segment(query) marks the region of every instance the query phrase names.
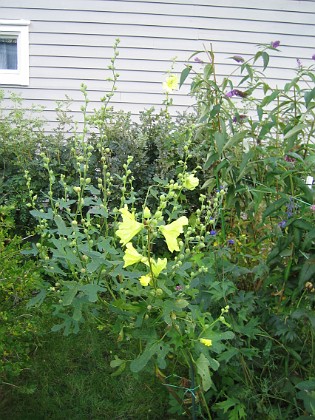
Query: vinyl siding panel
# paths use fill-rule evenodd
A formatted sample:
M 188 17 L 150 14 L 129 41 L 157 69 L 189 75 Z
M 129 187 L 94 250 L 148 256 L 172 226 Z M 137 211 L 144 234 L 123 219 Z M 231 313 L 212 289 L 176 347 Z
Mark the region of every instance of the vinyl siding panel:
M 121 39 L 116 67 L 120 75 L 117 85 L 118 89 L 112 101 L 113 107 L 130 112 L 136 116 L 140 111 L 153 105 L 158 108 L 163 102 L 162 82 L 171 66 L 172 59 L 177 56 L 174 72 L 180 72 L 189 56 L 195 51 L 212 45 L 216 59 L 218 77 L 224 77 L 235 68 L 229 57 L 238 53 L 246 58 L 255 52 L 257 44 L 279 39 L 281 43 L 281 55 L 273 54 L 267 74 L 274 85 L 282 85 L 294 75 L 297 57 L 306 65 L 311 64 L 310 58 L 315 53 L 315 2 L 304 0 L 251 0 L 173 0 L 166 2 L 162 0 L 137 1 L 133 0 L 108 1 L 104 0 L 27 0 L 0 0 L 0 19 L 30 19 L 30 85 L 25 88 L 5 87 L 6 94 L 10 91 L 22 94 L 26 105 L 36 103 L 46 107 L 45 115 L 52 128 L 55 124 L 55 101 L 65 99 L 66 95 L 72 99 L 71 112 L 79 121 L 83 97 L 79 89 L 82 82 L 88 85 L 89 110 L 97 109 L 100 99 L 109 87 L 105 80 L 110 74 L 107 66 L 113 53 L 112 46 L 116 37 Z M 189 86 L 184 86 L 179 92 L 175 92 L 173 112 L 186 110 L 191 103 L 187 94 Z

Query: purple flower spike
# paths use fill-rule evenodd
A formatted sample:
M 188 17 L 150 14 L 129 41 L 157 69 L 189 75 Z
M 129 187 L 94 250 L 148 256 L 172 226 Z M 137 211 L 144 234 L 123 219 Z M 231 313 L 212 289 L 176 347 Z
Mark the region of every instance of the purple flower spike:
M 286 226 L 286 222 L 287 224 L 286 220 L 284 220 L 280 222 L 279 221 L 278 226 L 282 229 L 284 229 Z
M 315 60 L 315 54 L 312 55 L 312 60 Z
M 243 98 L 247 96 L 247 93 L 245 92 L 243 92 L 237 89 L 234 89 L 230 91 L 225 94 L 226 97 L 229 97 L 238 96 Z
M 239 122 L 243 122 L 241 121 L 243 120 L 248 116 L 244 114 L 239 114 L 234 116 L 232 121 L 235 123 Z
M 298 57 L 297 62 L 297 64 L 299 68 L 302 68 L 302 63 L 300 59 Z
M 197 63 L 203 64 L 204 63 L 199 57 L 195 57 L 194 61 Z
M 235 61 L 239 63 L 243 63 L 245 61 L 243 57 L 238 55 L 233 56 L 231 58 Z
M 280 41 L 276 40 L 278 41 L 275 41 L 271 42 L 271 47 L 275 49 L 277 49 L 279 47 L 280 43 Z
M 225 96 L 227 97 L 231 97 L 234 96 L 234 90 L 227 92 Z

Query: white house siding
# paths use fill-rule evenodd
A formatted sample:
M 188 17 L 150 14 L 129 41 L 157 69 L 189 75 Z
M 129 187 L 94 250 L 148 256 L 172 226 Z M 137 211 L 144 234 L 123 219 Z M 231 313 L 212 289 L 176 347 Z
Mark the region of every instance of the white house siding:
M 109 86 L 105 79 L 111 75 L 106 69 L 112 55 L 115 38 L 120 37 L 119 55 L 116 66 L 119 73 L 118 90 L 112 101 L 116 109 L 122 109 L 136 115 L 142 110 L 151 106 L 159 107 L 165 98 L 162 89 L 162 83 L 174 57 L 176 57 L 175 72 L 180 72 L 189 56 L 195 51 L 212 45 L 216 59 L 218 76 L 227 75 L 235 66 L 229 56 L 239 54 L 246 57 L 258 50 L 256 44 L 279 40 L 281 44 L 281 54 L 275 54 L 271 61 L 269 75 L 274 84 L 281 85 L 291 78 L 298 57 L 305 65 L 311 64 L 311 57 L 315 52 L 315 2 L 306 0 L 172 0 L 167 2 L 162 0 L 137 1 L 131 0 L 0 0 L 0 19 L 30 19 L 30 82 L 28 87 L 2 86 L 8 96 L 10 92 L 20 93 L 24 99 L 25 107 L 34 103 L 46 107 L 46 117 L 53 128 L 55 119 L 55 101 L 64 99 L 66 95 L 73 99 L 71 107 L 72 114 L 79 120 L 82 95 L 79 89 L 82 82 L 88 85 L 89 109 L 97 108 L 99 99 Z M 187 86 L 174 94 L 174 110 L 186 110 L 190 103 Z

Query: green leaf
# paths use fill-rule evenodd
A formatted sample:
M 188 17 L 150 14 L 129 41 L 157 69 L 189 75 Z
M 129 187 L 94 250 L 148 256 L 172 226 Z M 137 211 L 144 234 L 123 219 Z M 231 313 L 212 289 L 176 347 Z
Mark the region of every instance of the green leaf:
M 82 318 L 82 302 L 76 301 L 75 301 L 73 314 L 72 316 L 73 320 L 79 322 Z
M 120 359 L 117 355 L 115 355 L 113 360 L 110 362 L 110 366 L 111 368 L 115 368 L 121 366 L 121 364 L 125 363 L 125 361 Z
M 47 293 L 46 287 L 45 289 L 43 289 L 31 299 L 29 300 L 31 301 L 27 302 L 27 308 L 33 307 L 34 306 L 38 306 L 42 304 L 46 297 Z
M 311 258 L 307 260 L 306 260 L 302 266 L 302 268 L 299 275 L 299 287 L 302 289 L 307 281 L 312 280 L 315 275 L 315 258 Z
M 188 306 L 189 304 L 189 302 L 187 300 L 183 299 L 177 299 L 175 302 L 175 307 L 181 309 L 182 309 Z
M 54 220 L 57 226 L 59 236 L 60 235 L 66 236 L 71 234 L 72 233 L 72 229 L 67 228 L 67 227 L 65 223 L 59 214 L 54 217 Z
M 315 88 L 314 88 L 311 90 L 306 92 L 304 96 L 306 108 L 307 106 L 307 109 L 310 103 L 315 97 Z
M 278 200 L 277 200 L 267 207 L 263 214 L 263 219 L 264 219 L 269 216 L 273 213 L 280 209 L 282 206 L 288 202 L 288 199 L 286 198 L 282 198 Z
M 243 176 L 244 172 L 247 167 L 249 161 L 254 157 L 255 153 L 255 151 L 253 150 L 249 150 L 249 152 L 245 153 L 243 157 L 242 161 L 239 168 L 239 173 L 238 177 L 236 181 L 238 182 Z
M 311 391 L 315 391 L 315 379 L 311 379 L 309 380 L 308 380 L 300 382 L 296 385 L 294 386 L 300 390 Z
M 64 306 L 67 306 L 72 304 L 73 300 L 78 292 L 79 290 L 79 285 L 76 283 L 72 284 L 74 285 L 68 285 L 69 289 L 64 295 L 62 300 Z M 69 281 L 68 283 L 70 283 Z
M 98 284 L 91 283 L 86 285 L 81 286 L 79 290 L 81 290 L 86 295 L 87 295 L 89 302 L 96 302 L 98 299 L 98 293 L 106 290 Z
M 272 93 L 264 98 L 261 103 L 260 106 L 263 107 L 267 105 L 275 99 L 279 94 L 279 90 L 274 90 Z
M 149 361 L 157 351 L 158 343 L 148 343 L 143 353 L 138 357 L 131 362 L 130 366 L 130 370 L 135 373 L 140 371 L 146 366 Z
M 226 143 L 224 147 L 224 150 L 229 148 L 230 147 L 234 146 L 244 139 L 246 137 L 247 133 L 246 131 L 242 131 L 237 133 L 229 139 Z
M 295 126 L 285 134 L 284 139 L 285 140 L 302 131 L 307 125 L 302 123 L 300 124 L 298 124 Z
M 204 170 L 206 170 L 210 168 L 213 164 L 215 162 L 219 159 L 219 155 L 220 154 L 211 152 L 212 153 L 209 153 L 204 164 Z
M 212 381 L 209 368 L 209 361 L 206 356 L 202 353 L 201 353 L 199 357 L 196 361 L 196 364 L 197 372 L 201 379 L 204 392 L 208 391 L 211 387 L 212 385 Z
M 220 132 L 216 132 L 214 136 L 214 137 L 216 144 L 218 153 L 221 154 L 221 153 L 223 149 L 227 139 L 225 134 Z
M 111 377 L 115 377 L 120 375 L 125 369 L 126 367 L 126 362 L 124 361 L 120 361 L 122 362 L 119 366 L 117 370 L 115 372 L 111 373 Z
M 50 207 L 47 212 L 43 212 L 36 210 L 32 210 L 31 209 L 30 214 L 37 219 L 39 219 L 52 220 L 54 216 L 52 211 Z
M 269 54 L 267 52 L 263 51 L 262 54 L 262 55 L 264 66 L 263 70 L 265 70 L 267 67 L 269 63 Z
M 185 67 L 181 73 L 179 87 L 180 88 L 183 84 L 189 75 L 191 71 L 192 67 L 191 66 L 187 66 L 186 69 Z
M 311 229 L 305 236 L 303 244 L 302 242 L 302 247 L 301 247 L 303 251 L 306 251 L 310 249 L 312 245 L 312 243 L 315 239 L 315 229 Z

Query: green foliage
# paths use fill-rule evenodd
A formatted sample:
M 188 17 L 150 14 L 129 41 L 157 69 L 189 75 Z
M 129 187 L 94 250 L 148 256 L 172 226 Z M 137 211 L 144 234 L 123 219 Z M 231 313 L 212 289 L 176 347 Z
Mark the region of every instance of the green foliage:
M 0 206 L 0 301 L 1 303 L 0 312 L 0 384 L 10 385 L 20 374 L 23 370 L 28 368 L 30 363 L 29 354 L 36 348 L 36 344 L 42 332 L 42 322 L 39 315 L 35 311 L 31 311 L 26 308 L 27 304 L 33 293 L 41 283 L 40 273 L 36 264 L 21 254 L 23 247 L 21 238 L 15 236 L 9 235 L 9 231 L 13 231 L 14 224 L 11 207 L 4 206 Z

